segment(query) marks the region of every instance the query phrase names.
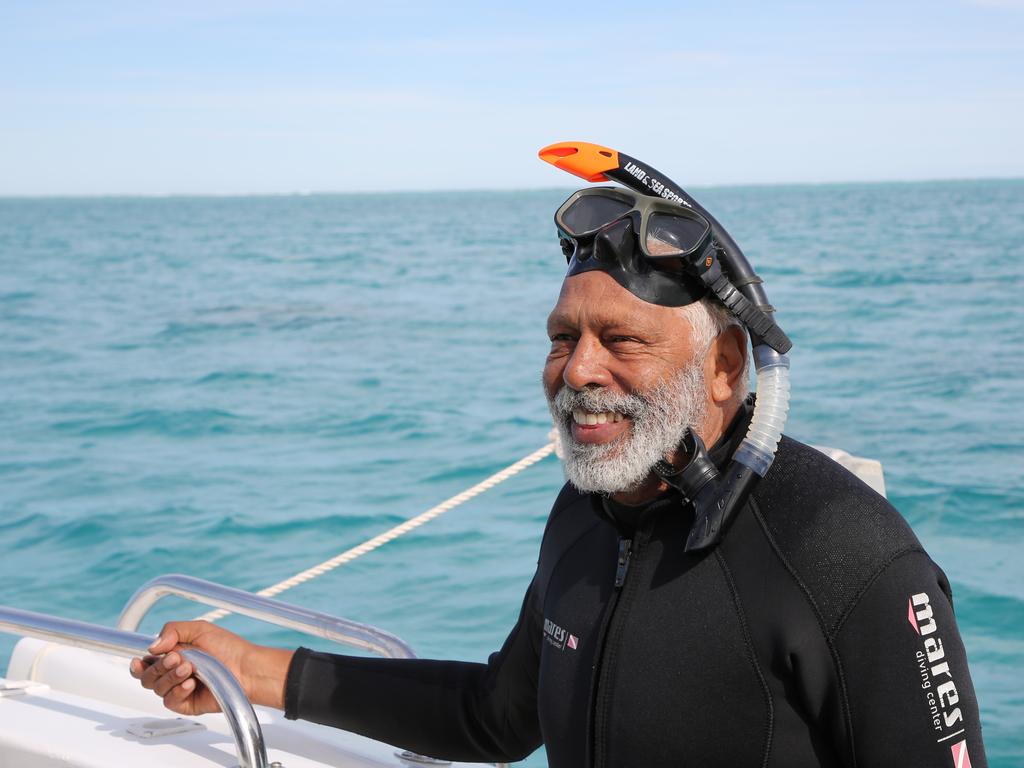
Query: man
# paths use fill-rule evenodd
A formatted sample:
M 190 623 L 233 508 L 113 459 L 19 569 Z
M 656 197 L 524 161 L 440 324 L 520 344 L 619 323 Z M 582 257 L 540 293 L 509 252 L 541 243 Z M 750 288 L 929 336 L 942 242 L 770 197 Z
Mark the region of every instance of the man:
M 624 260 L 578 264 L 576 252 L 548 323 L 551 348 L 542 381 L 565 452 L 566 484 L 554 505 L 519 619 L 501 650 L 484 663 L 372 659 L 259 647 L 207 622 L 168 623 L 146 660 L 132 660 L 132 673 L 177 712 L 188 715 L 216 710 L 216 704 L 175 649 L 192 645 L 215 655 L 234 672 L 252 700 L 298 717 L 351 730 L 424 754 L 454 760 L 513 761 L 544 745 L 550 766 L 866 766 L 985 765 L 976 700 L 952 611 L 948 584 L 895 509 L 823 454 L 784 437 L 770 468 L 711 547 L 688 547 L 696 506 L 665 481 L 664 462 L 678 469 L 694 460 L 681 446 L 688 427 L 709 447 L 711 462 L 724 469 L 751 422 L 751 400 L 746 398 L 747 336 L 742 326 L 690 276 L 669 270 L 652 277 L 649 262 L 623 276 Z M 665 280 L 667 274 L 698 298 L 685 303 L 644 300 L 646 280 Z

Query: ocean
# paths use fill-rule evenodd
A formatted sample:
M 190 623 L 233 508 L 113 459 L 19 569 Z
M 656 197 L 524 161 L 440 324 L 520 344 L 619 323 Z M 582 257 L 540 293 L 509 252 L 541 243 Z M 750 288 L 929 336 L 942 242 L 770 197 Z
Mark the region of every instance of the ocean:
M 134 589 L 153 576 L 176 571 L 250 590 L 260 589 L 340 552 L 468 487 L 544 444 L 551 426 L 538 378 L 548 345 L 544 325 L 565 268 L 550 216 L 570 190 L 212 198 L 0 199 L 0 604 L 112 625 Z M 787 434 L 882 461 L 889 496 L 952 581 L 958 618 L 972 667 L 991 766 L 1019 765 L 1024 753 L 1024 385 L 1024 180 L 713 188 L 692 190 L 732 233 L 765 280 L 781 324 L 792 338 L 793 399 Z M 532 572 L 546 515 L 563 479 L 557 459 L 551 458 L 385 547 L 281 596 L 302 605 L 382 626 L 409 641 L 421 656 L 484 660 L 511 628 Z M 224 624 L 260 642 L 331 647 L 232 616 Z M 167 600 L 143 627 L 203 612 L 193 604 Z M 15 640 L 0 634 L 0 671 Z M 525 764 L 545 765 L 542 751 Z

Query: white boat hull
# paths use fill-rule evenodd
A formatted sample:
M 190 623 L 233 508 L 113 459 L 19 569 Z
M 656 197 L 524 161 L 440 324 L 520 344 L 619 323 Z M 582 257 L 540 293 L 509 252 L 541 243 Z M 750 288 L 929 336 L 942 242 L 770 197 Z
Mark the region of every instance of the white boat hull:
M 220 714 L 184 719 L 165 709 L 159 699 L 129 676 L 127 659 L 25 637 L 19 641 L 11 657 L 6 678 L 0 678 L 0 768 L 114 768 L 152 765 L 170 768 L 237 767 L 236 745 L 227 723 Z M 285 720 L 280 711 L 256 707 L 256 713 L 264 733 L 269 761 L 287 768 L 422 768 L 423 763 L 401 757 L 400 749 L 347 732 L 303 722 Z

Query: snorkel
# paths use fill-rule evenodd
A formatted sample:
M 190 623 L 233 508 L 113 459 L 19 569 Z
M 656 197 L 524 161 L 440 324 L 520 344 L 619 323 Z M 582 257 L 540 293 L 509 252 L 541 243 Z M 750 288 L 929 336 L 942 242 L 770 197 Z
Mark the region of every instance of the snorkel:
M 714 217 L 678 185 L 654 168 L 615 150 L 584 142 L 562 142 L 540 149 L 539 156 L 548 163 L 591 182 L 615 181 L 643 196 L 661 198 L 704 218 L 710 225 L 710 238 L 699 247 L 674 253 L 682 264 L 681 280 L 698 281 L 743 323 L 750 335 L 757 382 L 754 410 L 747 433 L 722 473 L 711 460 L 700 437 L 689 428 L 680 446 L 690 457 L 685 467 L 678 470 L 663 460 L 654 469 L 663 481 L 681 492 L 685 501 L 694 506 L 695 518 L 686 543 L 686 551 L 701 551 L 716 544 L 756 483 L 770 468 L 785 424 L 789 405 L 789 361 L 787 355 L 793 343 L 776 323 L 761 279 L 756 275 L 738 245 Z M 555 218 L 568 259 L 574 243 L 567 239 L 559 218 L 566 208 L 563 204 Z

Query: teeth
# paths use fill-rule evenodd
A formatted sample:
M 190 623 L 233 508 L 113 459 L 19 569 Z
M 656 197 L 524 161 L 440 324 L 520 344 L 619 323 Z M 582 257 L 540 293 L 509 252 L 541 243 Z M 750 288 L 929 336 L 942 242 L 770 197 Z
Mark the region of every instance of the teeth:
M 593 425 L 622 422 L 625 417 L 620 413 L 611 411 L 596 413 L 591 413 L 581 409 L 577 409 L 573 411 L 573 419 L 575 423 L 583 425 Z

